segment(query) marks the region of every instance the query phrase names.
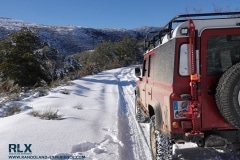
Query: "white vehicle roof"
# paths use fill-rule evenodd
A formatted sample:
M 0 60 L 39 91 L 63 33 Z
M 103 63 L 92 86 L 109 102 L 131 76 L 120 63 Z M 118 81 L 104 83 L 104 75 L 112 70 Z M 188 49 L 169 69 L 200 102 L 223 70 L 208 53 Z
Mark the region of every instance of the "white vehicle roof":
M 169 41 L 170 39 L 182 37 L 188 37 L 188 35 L 186 34 L 181 34 L 182 29 L 186 29 L 187 30 L 189 26 L 189 19 L 192 19 L 195 26 L 195 29 L 198 30 L 199 37 L 205 29 L 218 28 L 233 28 L 240 27 L 240 12 L 224 12 L 222 13 L 211 13 L 195 14 L 191 14 L 179 15 L 175 17 L 160 30 L 155 32 L 151 32 L 149 33 L 154 34 L 152 37 L 146 36 L 145 41 L 145 50 L 148 51 L 152 49 Z M 147 48 L 146 46 L 147 43 Z
M 200 36 L 201 35 L 202 31 L 206 29 L 213 28 L 232 28 L 239 27 L 240 29 L 240 17 L 238 18 L 220 19 L 215 19 L 197 20 L 193 20 L 195 27 L 196 30 L 198 30 Z M 181 31 L 182 28 L 188 28 L 188 21 L 186 21 L 182 23 L 175 28 L 172 34 L 172 38 L 177 37 L 181 37 L 183 36 L 180 31 Z

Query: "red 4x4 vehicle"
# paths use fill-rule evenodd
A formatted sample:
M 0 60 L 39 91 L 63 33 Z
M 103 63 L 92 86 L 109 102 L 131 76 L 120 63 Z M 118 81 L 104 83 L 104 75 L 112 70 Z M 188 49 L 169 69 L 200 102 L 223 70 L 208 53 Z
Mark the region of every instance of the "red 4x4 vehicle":
M 227 12 L 223 13 L 213 13 L 197 14 L 179 15 L 172 19 L 168 24 L 158 31 L 150 33 L 146 36 L 144 60 L 142 68 L 136 68 L 135 73 L 139 78 L 135 91 L 136 97 L 136 116 L 138 121 L 145 120 L 147 116 L 150 120 L 150 141 L 154 160 L 158 158 L 171 159 L 173 143 L 181 143 L 189 141 L 194 142 L 203 147 L 221 147 L 230 149 L 232 151 L 238 152 L 240 141 L 240 38 L 240 12 Z

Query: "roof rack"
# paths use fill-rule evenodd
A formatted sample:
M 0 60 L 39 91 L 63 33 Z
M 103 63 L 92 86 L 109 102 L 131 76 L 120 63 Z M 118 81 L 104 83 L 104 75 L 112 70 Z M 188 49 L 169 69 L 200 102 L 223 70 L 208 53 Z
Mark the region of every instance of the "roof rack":
M 172 36 L 173 24 L 182 22 L 186 21 L 191 18 L 193 20 L 202 20 L 221 19 L 229 19 L 230 17 L 233 18 L 239 18 L 240 16 L 240 12 L 222 12 L 220 13 L 211 13 L 193 14 L 186 14 L 178 15 L 176 16 L 172 19 L 163 27 L 159 30 L 158 31 L 154 31 L 148 32 L 146 36 L 144 45 L 145 51 L 155 47 L 157 44 L 158 46 L 157 42 L 161 44 L 162 43 L 162 39 L 167 33 L 170 37 L 171 38 Z M 152 36 L 149 36 L 150 35 Z

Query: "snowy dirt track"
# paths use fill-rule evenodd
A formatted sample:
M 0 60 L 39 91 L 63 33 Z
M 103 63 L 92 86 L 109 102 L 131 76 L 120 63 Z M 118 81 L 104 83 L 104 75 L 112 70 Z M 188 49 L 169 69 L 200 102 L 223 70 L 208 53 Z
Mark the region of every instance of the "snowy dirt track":
M 72 81 L 74 85 L 65 86 L 61 86 L 52 89 L 47 96 L 40 97 L 36 94 L 19 101 L 11 102 L 4 104 L 0 109 L 1 116 L 7 108 L 16 105 L 22 109 L 22 113 L 0 119 L 0 148 L 1 152 L 0 157 L 1 160 L 6 160 L 10 158 L 22 158 L 20 157 L 8 157 L 11 156 L 22 156 L 22 153 L 15 152 L 15 150 L 10 150 L 9 144 L 19 144 L 20 148 L 19 151 L 23 150 L 25 144 L 31 144 L 31 156 L 44 156 L 50 159 L 55 159 L 59 156 L 66 157 L 72 156 L 79 157 L 84 156 L 84 159 L 93 160 L 97 159 L 112 160 L 119 159 L 128 160 L 137 159 L 141 160 L 149 159 L 151 155 L 149 151 L 145 137 L 142 136 L 142 131 L 137 124 L 135 120 L 131 109 L 134 104 L 134 92 L 135 78 L 133 75 L 133 67 L 128 68 L 123 68 L 107 71 L 91 76 L 87 76 L 77 80 Z M 42 113 L 49 111 L 56 112 L 61 116 L 59 120 L 44 120 L 38 117 L 31 116 L 32 111 Z M 53 158 L 50 156 L 56 156 Z
M 149 124 L 138 124 L 135 119 L 134 108 L 135 99 L 134 90 L 136 79 L 134 75 L 134 67 L 126 67 L 102 72 L 96 75 L 88 76 L 72 81 L 74 85 L 62 86 L 52 89 L 47 96 L 39 97 L 36 95 L 28 97 L 20 101 L 4 104 L 0 109 L 0 115 L 3 114 L 5 109 L 13 105 L 17 105 L 22 109 L 21 113 L 0 119 L 0 160 L 8 160 L 12 156 L 22 156 L 22 154 L 17 153 L 13 150 L 9 149 L 9 144 L 18 144 L 22 147 L 26 144 L 31 144 L 31 156 L 43 156 L 48 159 L 70 160 L 71 156 L 75 158 L 90 160 L 151 160 L 151 154 L 149 144 Z M 213 149 L 189 148 L 191 145 L 180 146 L 180 145 L 175 148 L 188 147 L 180 150 L 176 149 L 174 159 L 213 159 L 217 160 L 234 159 L 240 159 L 239 157 L 226 153 L 220 153 Z M 30 114 L 33 110 L 42 113 L 50 110 L 55 111 L 61 116 L 59 120 L 43 120 L 38 117 L 34 117 Z

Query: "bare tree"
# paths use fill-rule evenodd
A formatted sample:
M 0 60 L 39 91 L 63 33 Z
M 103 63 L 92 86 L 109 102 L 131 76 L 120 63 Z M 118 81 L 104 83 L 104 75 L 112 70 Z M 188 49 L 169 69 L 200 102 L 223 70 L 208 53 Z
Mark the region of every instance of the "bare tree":
M 217 3 L 212 3 L 213 7 L 213 11 L 212 12 L 216 13 L 227 12 L 236 11 L 240 11 L 240 10 L 239 8 L 231 9 L 230 6 L 228 6 L 222 7 L 216 4 Z M 203 13 L 204 11 L 204 10 L 203 6 L 201 6 L 198 8 L 186 6 L 185 9 L 184 14 L 189 14 L 194 13 L 198 14 L 199 13 Z

